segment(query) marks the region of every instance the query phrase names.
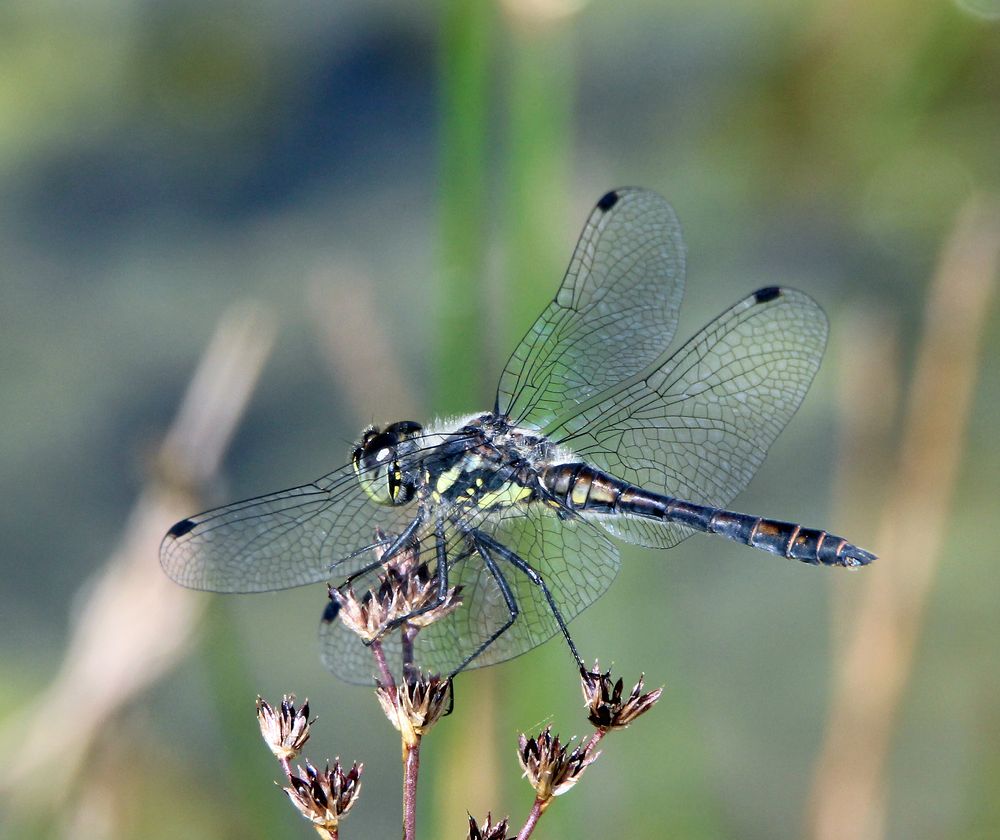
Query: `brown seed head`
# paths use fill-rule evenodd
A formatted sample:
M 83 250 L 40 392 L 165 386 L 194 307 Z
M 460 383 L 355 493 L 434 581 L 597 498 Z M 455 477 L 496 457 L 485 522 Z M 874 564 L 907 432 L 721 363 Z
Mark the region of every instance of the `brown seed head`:
M 452 587 L 446 591 L 444 598 L 438 603 L 438 583 L 436 575 L 431 573 L 426 563 L 422 563 L 414 567 L 411 566 L 407 573 L 401 573 L 395 566 L 390 565 L 387 570 L 387 578 L 393 578 L 393 586 L 398 587 L 399 593 L 399 607 L 401 615 L 414 614 L 406 622 L 420 629 L 440 620 L 461 606 L 461 587 Z
M 508 840 L 507 833 L 509 823 L 509 819 L 506 818 L 497 823 L 493 823 L 491 817 L 491 813 L 488 813 L 486 819 L 482 824 L 478 824 L 473 817 L 469 814 L 469 827 L 468 840 Z
M 309 705 L 307 699 L 298 711 L 294 706 L 295 695 L 284 695 L 279 710 L 275 710 L 268 702 L 259 696 L 257 698 L 257 717 L 262 736 L 274 755 L 280 760 L 287 761 L 296 757 L 309 738 L 310 725 L 315 721 L 309 719 Z
M 283 788 L 291 801 L 303 816 L 319 828 L 333 830 L 354 805 L 360 793 L 360 777 L 364 766 L 356 763 L 346 773 L 337 760 L 331 769 L 329 762 L 323 772 L 306 762 L 304 771 L 300 766 L 298 775 L 292 775 L 289 780 L 291 786 Z
M 599 755 L 582 746 L 577 746 L 571 750 L 568 745 L 561 744 L 558 737 L 551 734 L 551 727 L 547 727 L 536 737 L 528 738 L 522 734 L 519 738 L 518 758 L 526 776 L 536 791 L 536 795 L 543 803 L 569 790 L 578 780 L 584 771 Z
M 662 687 L 643 694 L 644 674 L 639 679 L 626 699 L 622 699 L 624 683 L 620 677 L 617 681 L 612 681 L 610 670 L 603 673 L 599 670 L 599 665 L 596 661 L 592 671 L 584 671 L 581 675 L 582 688 L 585 702 L 589 710 L 588 718 L 595 727 L 605 731 L 616 728 L 624 728 L 651 708 L 659 699 L 663 691 Z
M 337 604 L 339 617 L 346 626 L 369 643 L 378 639 L 408 615 L 407 623 L 415 627 L 422 628 L 445 617 L 461 605 L 460 587 L 451 587 L 438 604 L 438 580 L 425 563 L 415 563 L 415 549 L 408 549 L 386 565 L 383 574 L 379 575 L 377 586 L 358 596 L 351 587 L 343 591 L 333 588 L 329 590 L 330 598 Z
M 367 643 L 377 640 L 390 626 L 391 619 L 395 613 L 395 605 L 392 598 L 382 599 L 377 591 L 369 591 L 358 597 L 351 587 L 343 591 L 330 587 L 328 596 L 338 606 L 337 615 L 346 627 L 358 635 Z
M 378 684 L 376 695 L 387 717 L 400 734 L 405 745 L 409 747 L 416 745 L 421 737 L 434 726 L 446 711 L 451 691 L 451 679 L 417 672 L 416 676 L 398 685 L 388 687 Z

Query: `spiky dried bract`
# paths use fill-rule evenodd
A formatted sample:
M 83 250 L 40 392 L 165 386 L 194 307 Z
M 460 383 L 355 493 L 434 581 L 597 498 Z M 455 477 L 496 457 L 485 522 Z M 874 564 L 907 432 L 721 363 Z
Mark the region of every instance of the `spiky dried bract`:
M 343 591 L 330 588 L 330 598 L 337 604 L 339 617 L 344 624 L 368 643 L 378 639 L 405 619 L 409 625 L 421 628 L 445 617 L 461 605 L 460 587 L 450 587 L 439 600 L 437 578 L 425 563 L 416 564 L 412 556 L 414 550 L 407 550 L 395 561 L 388 563 L 378 579 L 378 586 L 358 596 L 351 587 Z
M 324 771 L 319 771 L 306 761 L 305 769 L 298 767 L 299 774 L 289 777 L 290 787 L 282 788 L 299 812 L 317 827 L 332 831 L 336 829 L 340 821 L 350 810 L 358 799 L 361 787 L 360 778 L 364 766 L 356 763 L 346 773 L 337 760 L 332 767 L 328 763 Z
M 578 746 L 571 749 L 569 744 L 562 744 L 557 736 L 552 736 L 551 727 L 547 727 L 536 737 L 529 738 L 522 734 L 519 738 L 518 758 L 526 776 L 536 791 L 536 798 L 545 804 L 552 798 L 568 791 L 579 779 L 586 767 L 595 761 L 601 753 L 592 751 L 585 746 Z
M 294 705 L 295 695 L 284 695 L 278 711 L 261 697 L 257 697 L 257 717 L 262 736 L 274 755 L 281 761 L 288 761 L 298 756 L 310 735 L 310 725 L 315 721 L 309 720 L 309 704 L 307 699 L 298 711 Z
M 468 840 L 508 840 L 507 833 L 510 819 L 506 818 L 497 823 L 493 823 L 491 813 L 488 813 L 485 820 L 482 824 L 477 823 L 473 817 L 469 814 L 469 827 Z
M 621 678 L 613 682 L 610 670 L 602 673 L 596 661 L 593 670 L 581 673 L 582 692 L 589 711 L 588 719 L 596 728 L 606 731 L 613 729 L 626 727 L 641 715 L 648 711 L 659 699 L 663 691 L 662 687 L 647 693 L 642 692 L 644 685 L 644 673 L 640 678 L 626 699 L 622 699 L 624 683 Z
M 401 615 L 410 615 L 406 622 L 415 627 L 422 628 L 442 619 L 457 609 L 461 604 L 461 587 L 450 587 L 444 594 L 443 599 L 438 597 L 438 581 L 436 576 L 430 572 L 427 563 L 422 563 L 401 572 L 395 565 L 387 566 L 387 578 L 394 578 L 394 585 L 400 590 L 399 607 Z
M 418 743 L 420 738 L 443 716 L 447 708 L 451 690 L 451 679 L 436 675 L 417 672 L 416 676 L 398 685 L 386 686 L 378 683 L 376 695 L 388 719 L 400 733 L 404 744 L 411 747 Z
M 343 591 L 330 587 L 329 598 L 336 603 L 338 608 L 337 615 L 345 626 L 363 639 L 368 644 L 380 638 L 389 627 L 395 604 L 379 599 L 374 591 L 369 591 L 360 597 L 350 588 Z

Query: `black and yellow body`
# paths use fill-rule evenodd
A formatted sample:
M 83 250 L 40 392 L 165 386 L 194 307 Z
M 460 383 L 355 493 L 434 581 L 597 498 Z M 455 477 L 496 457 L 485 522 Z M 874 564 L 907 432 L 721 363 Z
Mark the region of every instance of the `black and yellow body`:
M 365 485 L 371 496 L 393 504 L 409 502 L 414 496 L 425 499 L 427 512 L 442 506 L 453 517 L 456 509 L 470 509 L 485 513 L 521 506 L 542 505 L 565 516 L 576 514 L 599 520 L 605 517 L 632 517 L 664 523 L 672 523 L 694 531 L 718 535 L 776 555 L 816 565 L 855 567 L 871 563 L 874 555 L 827 531 L 696 503 L 649 491 L 580 461 L 563 460 L 571 456 L 537 434 L 511 427 L 506 418 L 484 413 L 442 438 L 439 444 L 408 455 L 406 443 L 421 427 L 413 421 L 392 424 L 383 432 L 370 428 L 355 454 L 355 463 L 373 463 L 377 481 L 367 474 Z M 398 436 L 399 429 L 407 430 L 406 436 Z
M 548 468 L 543 474 L 542 481 L 547 490 L 572 510 L 600 515 L 632 516 L 677 524 L 696 531 L 718 535 L 774 554 L 812 564 L 852 567 L 866 565 L 874 559 L 874 555 L 824 530 L 807 528 L 799 525 L 707 506 L 646 491 L 583 463 L 567 463 Z
M 394 560 L 415 557 L 419 568 L 436 576 L 439 598 L 461 589 L 461 607 L 418 633 L 415 663 L 444 674 L 510 659 L 561 632 L 580 663 L 566 624 L 609 588 L 619 568 L 617 540 L 653 548 L 670 548 L 695 532 L 710 533 L 804 563 L 848 567 L 868 565 L 875 555 L 825 531 L 728 510 L 804 398 L 822 360 L 829 325 L 822 309 L 807 293 L 772 285 L 742 297 L 677 348 L 672 348 L 684 287 L 685 249 L 679 222 L 666 200 L 647 190 L 626 187 L 603 195 L 591 211 L 560 288 L 515 348 L 501 374 L 492 411 L 428 427 L 408 420 L 364 430 L 348 464 L 306 484 L 210 510 L 180 521 L 165 535 L 160 562 L 170 578 L 186 586 L 220 592 L 259 592 L 333 580 L 339 590 L 371 588 Z M 320 628 L 324 662 L 337 674 L 353 682 L 370 680 L 371 659 L 349 634 L 339 633 L 330 610 Z

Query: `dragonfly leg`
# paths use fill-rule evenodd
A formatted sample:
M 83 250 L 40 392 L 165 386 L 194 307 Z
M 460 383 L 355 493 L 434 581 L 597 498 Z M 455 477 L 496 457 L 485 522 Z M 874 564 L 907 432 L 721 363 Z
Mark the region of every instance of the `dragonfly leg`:
M 382 632 L 379 637 L 397 628 L 404 623 L 415 617 L 422 615 L 440 606 L 447 600 L 448 592 L 448 564 L 443 519 L 439 516 L 435 529 L 435 554 L 436 564 L 435 573 L 437 588 L 435 599 L 417 609 L 405 614 L 390 622 Z
M 389 562 L 394 556 L 410 544 L 414 535 L 424 520 L 418 515 L 399 535 L 389 540 L 379 540 L 354 552 L 343 559 L 331 563 L 329 568 L 331 572 L 335 571 L 336 565 L 351 559 L 366 552 L 388 544 L 379 559 L 368 564 L 348 576 L 340 586 L 349 586 L 358 578 Z
M 443 522 L 439 519 L 435 530 L 437 590 L 433 601 L 394 620 L 381 629 L 375 638 L 364 641 L 365 646 L 369 646 L 414 617 L 425 613 L 441 605 L 447 599 L 448 587 L 448 566 L 445 546 Z M 390 552 L 397 552 L 403 548 L 422 522 L 418 516 L 400 535 L 392 540 L 380 559 L 371 562 L 347 577 L 337 589 L 351 586 L 355 580 L 387 565 Z M 333 621 L 338 611 L 335 601 L 331 601 L 324 613 L 324 621 Z M 373 548 L 386 544 L 384 540 L 369 547 Z M 359 555 L 360 551 L 351 556 Z
M 352 586 L 355 580 L 383 566 L 383 562 L 379 560 L 367 564 L 357 571 L 348 576 L 336 589 L 339 590 Z M 323 621 L 329 623 L 335 620 L 340 610 L 339 602 L 332 598 L 328 602 L 323 614 Z M 368 550 L 379 545 L 377 544 L 363 550 Z M 370 643 L 365 642 L 366 646 Z M 355 554 L 360 554 L 360 551 Z
M 508 609 L 508 618 L 502 626 L 493 633 L 458 665 L 451 673 L 449 677 L 453 677 L 464 669 L 480 655 L 512 626 L 519 614 L 519 608 L 507 581 L 490 552 L 492 548 L 485 546 L 477 537 L 473 537 L 477 549 L 487 569 L 496 582 Z
M 540 588 L 573 655 L 581 669 L 585 669 L 585 665 L 581 659 L 556 602 L 542 576 L 539 572 L 508 548 L 484 534 L 478 534 L 482 541 L 486 541 L 490 549 L 496 552 L 498 556 L 526 575 L 531 582 Z

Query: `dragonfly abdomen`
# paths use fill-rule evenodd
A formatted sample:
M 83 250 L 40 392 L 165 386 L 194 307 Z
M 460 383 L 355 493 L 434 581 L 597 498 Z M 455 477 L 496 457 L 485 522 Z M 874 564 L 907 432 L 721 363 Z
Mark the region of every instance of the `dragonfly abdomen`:
M 542 476 L 543 483 L 562 503 L 575 510 L 595 513 L 622 514 L 675 523 L 703 532 L 715 534 L 774 554 L 812 564 L 849 567 L 866 565 L 876 559 L 874 555 L 827 531 L 704 505 L 650 492 L 623 481 L 583 463 L 563 464 L 547 469 Z
M 709 515 L 705 530 L 774 554 L 816 565 L 843 566 L 855 566 L 866 565 L 875 559 L 873 555 L 853 545 L 845 539 L 821 529 L 813 529 L 794 523 L 780 521 L 721 509 L 703 508 L 699 513 L 699 518 Z M 676 509 L 666 517 L 674 521 L 683 522 Z M 687 507 L 691 503 L 679 503 Z

